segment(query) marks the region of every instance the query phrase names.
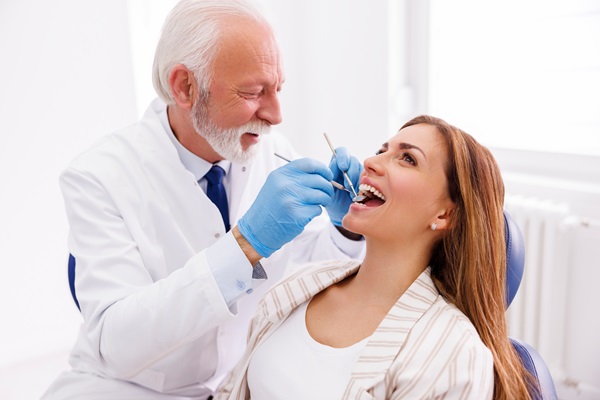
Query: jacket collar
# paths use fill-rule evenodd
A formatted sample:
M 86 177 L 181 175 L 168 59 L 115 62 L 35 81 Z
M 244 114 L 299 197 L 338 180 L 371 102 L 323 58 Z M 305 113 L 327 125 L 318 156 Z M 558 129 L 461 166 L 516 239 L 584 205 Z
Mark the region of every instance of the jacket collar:
M 361 353 L 353 371 L 344 398 L 359 398 L 383 381 L 394 360 L 402 347 L 413 326 L 434 303 L 440 295 L 432 280 L 430 268 L 426 268 L 409 287 L 394 305 L 368 341 L 366 346 Z M 266 313 L 270 322 L 277 324 L 287 317 L 297 306 L 305 302 L 326 288 L 342 280 L 357 271 L 360 265 L 359 261 L 349 261 L 343 264 L 337 263 L 328 264 L 315 270 L 303 270 L 291 276 L 280 285 L 276 286 L 272 291 L 271 301 L 264 304 L 267 308 Z
M 346 393 L 348 398 L 362 398 L 360 394 L 369 391 L 382 382 L 390 368 L 392 363 L 401 349 L 408 335 L 417 321 L 429 310 L 440 295 L 431 278 L 431 268 L 426 268 L 397 301 L 368 341 L 367 345 L 361 353 L 353 371 Z
M 277 323 L 281 320 L 285 319 L 296 307 L 310 299 L 326 288 L 344 279 L 357 271 L 360 265 L 360 261 L 352 260 L 342 264 L 338 263 L 331 263 L 316 269 L 304 269 L 292 275 L 281 284 L 276 286 L 272 289 L 270 298 L 271 302 L 264 302 L 267 309 L 267 315 L 270 322 Z

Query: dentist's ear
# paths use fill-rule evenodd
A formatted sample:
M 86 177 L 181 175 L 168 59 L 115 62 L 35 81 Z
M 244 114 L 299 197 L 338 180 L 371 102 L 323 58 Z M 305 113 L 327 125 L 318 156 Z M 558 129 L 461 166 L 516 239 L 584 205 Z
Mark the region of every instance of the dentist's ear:
M 169 84 L 174 100 L 180 108 L 188 110 L 192 109 L 196 95 L 197 85 L 196 79 L 191 71 L 181 64 L 177 64 L 172 69 L 169 75 Z

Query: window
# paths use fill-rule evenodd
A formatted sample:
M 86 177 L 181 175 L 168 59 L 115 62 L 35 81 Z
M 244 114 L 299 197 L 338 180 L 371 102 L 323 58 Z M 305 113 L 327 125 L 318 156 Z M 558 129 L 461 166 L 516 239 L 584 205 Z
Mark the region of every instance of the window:
M 491 1 L 471 0 L 430 0 L 429 18 L 429 83 L 428 112 L 441 117 L 473 134 L 479 141 L 490 147 L 600 156 L 600 3 L 596 1 L 520 0 Z

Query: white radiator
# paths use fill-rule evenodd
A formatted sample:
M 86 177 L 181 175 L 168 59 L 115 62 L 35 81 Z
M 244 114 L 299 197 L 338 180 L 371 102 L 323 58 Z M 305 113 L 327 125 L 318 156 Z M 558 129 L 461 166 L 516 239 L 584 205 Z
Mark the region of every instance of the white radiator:
M 506 195 L 505 207 L 521 229 L 525 243 L 525 267 L 522 281 L 516 296 L 507 313 L 509 335 L 523 340 L 536 348 L 548 365 L 562 366 L 565 334 L 565 302 L 568 276 L 568 255 L 570 248 L 571 236 L 569 232 L 574 225 L 574 218 L 570 213 L 566 204 L 526 197 Z
M 512 216 L 522 231 L 525 243 L 525 264 L 523 278 L 519 289 L 507 313 L 509 335 L 522 340 L 536 348 L 552 373 L 558 396 L 562 400 L 600 400 L 600 384 L 598 372 L 600 349 L 597 345 L 597 338 L 600 331 L 600 322 L 597 318 L 598 302 L 597 283 L 600 277 L 600 263 L 597 254 L 600 243 L 600 221 L 595 214 L 590 218 L 582 218 L 573 214 L 566 204 L 529 197 L 506 195 L 505 208 Z

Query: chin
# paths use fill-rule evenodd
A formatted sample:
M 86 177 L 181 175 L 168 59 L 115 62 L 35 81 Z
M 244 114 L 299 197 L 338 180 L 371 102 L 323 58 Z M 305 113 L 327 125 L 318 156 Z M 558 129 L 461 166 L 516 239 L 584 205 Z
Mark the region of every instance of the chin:
M 248 148 L 244 150 L 241 145 L 239 148 L 234 151 L 229 151 L 227 155 L 222 155 L 229 161 L 241 164 L 245 164 L 251 162 L 255 157 L 257 148 L 253 145 Z
M 342 227 L 351 232 L 365 236 L 364 235 L 364 229 L 362 229 L 361 224 L 356 223 L 351 216 L 347 215 L 342 219 Z

